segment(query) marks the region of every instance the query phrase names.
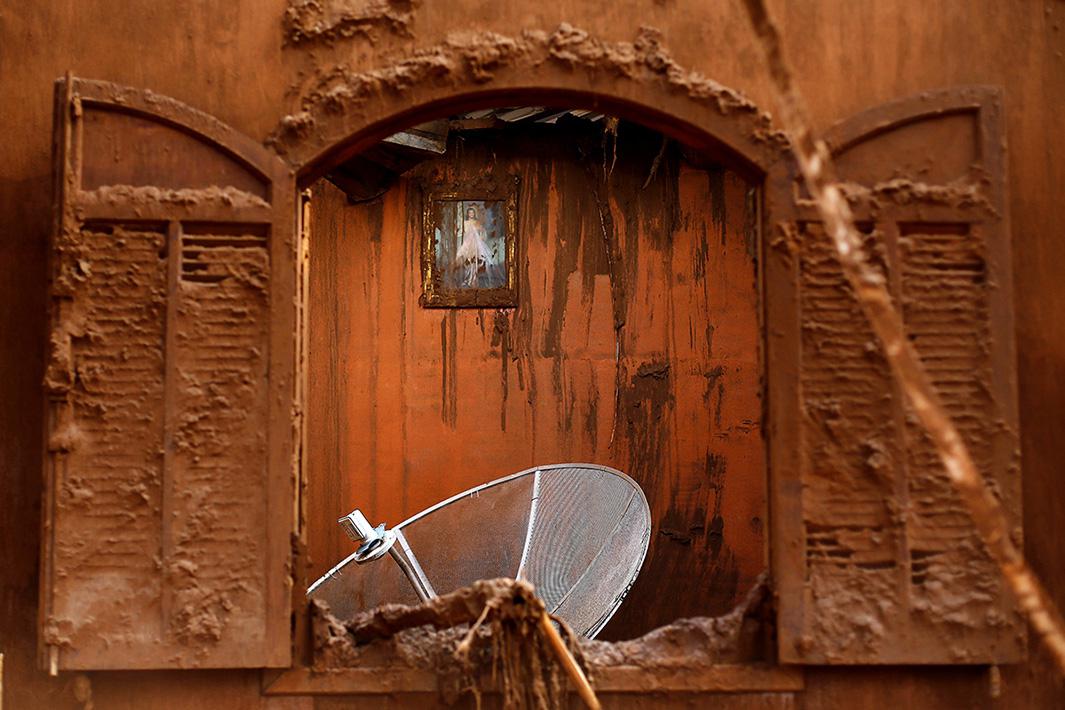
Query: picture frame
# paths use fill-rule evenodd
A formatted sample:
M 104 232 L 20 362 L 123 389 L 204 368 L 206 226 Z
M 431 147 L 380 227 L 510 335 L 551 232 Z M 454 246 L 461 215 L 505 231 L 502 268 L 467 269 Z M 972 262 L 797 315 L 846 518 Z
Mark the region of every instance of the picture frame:
M 422 228 L 423 306 L 433 308 L 512 308 L 517 306 L 518 284 L 516 259 L 518 238 L 517 203 L 518 179 L 495 184 L 454 184 L 425 192 Z

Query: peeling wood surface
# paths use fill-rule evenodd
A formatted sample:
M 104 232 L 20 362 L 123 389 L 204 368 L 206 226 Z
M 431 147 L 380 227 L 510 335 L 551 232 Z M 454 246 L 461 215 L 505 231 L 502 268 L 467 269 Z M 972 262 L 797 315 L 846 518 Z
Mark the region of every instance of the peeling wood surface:
M 393 523 L 463 489 L 538 463 L 585 460 L 617 467 L 638 480 L 652 509 L 652 542 L 642 574 L 603 637 L 630 638 L 682 616 L 720 614 L 732 608 L 764 566 L 765 477 L 761 413 L 755 219 L 748 184 L 725 168 L 697 169 L 685 164 L 673 145 L 650 182 L 647 178 L 662 140 L 650 132 L 623 124 L 612 174 L 598 130 L 563 135 L 552 126 L 488 138 L 474 133 L 451 145 L 451 158 L 424 164 L 377 202 L 352 207 L 333 186 L 319 182 L 312 203 L 310 351 L 308 508 L 312 570 L 318 575 L 350 553 L 350 543 L 332 521 L 357 506 L 373 519 Z M 484 172 L 519 175 L 519 307 L 512 310 L 428 310 L 419 306 L 420 180 L 436 186 L 456 177 L 472 181 Z

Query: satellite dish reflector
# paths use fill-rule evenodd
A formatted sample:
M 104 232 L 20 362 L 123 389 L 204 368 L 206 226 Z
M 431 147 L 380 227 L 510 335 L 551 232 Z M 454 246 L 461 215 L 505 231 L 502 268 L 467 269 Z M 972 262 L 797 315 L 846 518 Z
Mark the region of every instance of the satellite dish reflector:
M 324 575 L 308 589 L 308 596 L 326 601 L 334 614 L 343 619 L 385 603 L 417 604 L 421 598 L 447 593 L 483 578 L 510 577 L 532 582 L 549 611 L 566 621 L 576 633 L 592 639 L 616 611 L 641 568 L 650 539 L 650 510 L 642 490 L 630 477 L 614 469 L 591 464 L 560 464 L 537 467 L 480 485 L 426 509 L 389 530 L 372 527 L 358 511 L 340 520 L 361 548 Z M 387 552 L 395 559 L 371 562 Z

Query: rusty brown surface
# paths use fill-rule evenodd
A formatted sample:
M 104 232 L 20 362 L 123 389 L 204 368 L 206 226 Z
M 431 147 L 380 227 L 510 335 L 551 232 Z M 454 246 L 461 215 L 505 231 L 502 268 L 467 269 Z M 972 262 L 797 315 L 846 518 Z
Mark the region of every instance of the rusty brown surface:
M 460 2 L 418 4 L 406 36 L 379 25 L 373 44 L 361 33 L 313 49 L 282 48 L 285 2 L 246 2 L 211 5 L 133 2 L 122 5 L 53 0 L 18 5 L 6 13 L 0 57 L 13 71 L 0 86 L 6 112 L 0 211 L 8 227 L 0 238 L 0 331 L 5 335 L 0 351 L 0 460 L 4 461 L 0 546 L 4 567 L 0 589 L 0 642 L 6 655 L 5 702 L 11 707 L 81 707 L 74 677 L 49 680 L 34 669 L 34 652 L 42 426 L 39 387 L 44 373 L 45 245 L 49 231 L 51 81 L 67 70 L 150 88 L 209 111 L 256 139 L 266 137 L 284 116 L 300 111 L 298 96 L 306 78 L 342 65 L 361 73 L 447 40 L 447 34 L 472 27 L 511 36 L 526 26 L 550 34 L 564 21 L 609 42 L 631 42 L 643 24 L 657 28 L 675 61 L 774 109 L 738 4 L 623 0 L 605 5 L 497 2 L 489 13 L 479 4 Z M 1051 492 L 1058 476 L 1065 384 L 1056 371 L 1065 354 L 1065 293 L 1059 276 L 1065 248 L 1057 233 L 1065 207 L 1053 197 L 1053 186 L 1065 183 L 1065 135 L 1057 127 L 1065 98 L 1062 30 L 1065 8 L 1058 2 L 952 4 L 789 2 L 772 3 L 785 26 L 785 41 L 818 128 L 891 99 L 938 87 L 977 83 L 1005 86 L 1004 117 L 1010 142 L 1010 202 L 1016 293 L 1024 507 L 1025 552 L 1060 601 L 1065 600 L 1064 537 L 1065 501 Z M 1056 707 L 1064 690 L 1034 646 L 1030 662 L 1002 669 L 1001 696 L 993 699 L 986 673 L 974 670 L 916 668 L 808 671 L 804 700 L 712 698 L 717 704 L 745 707 L 903 706 Z M 97 707 L 311 707 L 311 702 L 260 698 L 258 672 L 92 673 L 92 695 Z M 702 108 L 664 90 L 612 76 L 573 72 L 557 65 L 521 66 L 519 71 L 499 71 L 492 82 L 478 86 L 460 78 L 381 97 L 339 122 L 352 130 L 451 92 L 532 85 L 596 89 L 662 111 L 681 116 L 695 126 L 711 124 Z M 692 706 L 707 702 L 706 695 L 606 697 L 605 701 L 640 707 Z M 421 696 L 358 699 L 390 707 L 417 707 Z M 336 699 L 331 706 L 349 706 L 352 699 Z
M 313 573 L 321 574 L 350 553 L 350 543 L 333 521 L 353 508 L 394 524 L 451 494 L 531 465 L 583 460 L 617 467 L 635 478 L 649 498 L 653 526 L 650 550 L 641 575 L 604 636 L 630 638 L 681 616 L 722 614 L 734 605 L 764 567 L 765 474 L 761 420 L 758 297 L 749 184 L 720 165 L 701 170 L 686 163 L 672 144 L 651 181 L 647 179 L 662 140 L 654 134 L 624 123 L 618 134 L 617 161 L 611 173 L 598 126 L 577 133 L 551 127 L 500 134 L 473 133 L 453 142 L 449 157 L 420 166 L 378 201 L 351 206 L 333 186 L 320 182 L 312 199 L 308 438 L 316 442 L 308 461 L 308 518 Z M 519 306 L 509 310 L 427 309 L 420 305 L 420 181 L 432 186 L 472 181 L 485 170 L 520 178 L 518 221 Z

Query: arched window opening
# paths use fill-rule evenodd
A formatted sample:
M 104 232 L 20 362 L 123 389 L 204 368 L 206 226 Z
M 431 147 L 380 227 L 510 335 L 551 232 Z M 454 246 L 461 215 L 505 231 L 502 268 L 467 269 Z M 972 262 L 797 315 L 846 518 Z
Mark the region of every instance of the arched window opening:
M 722 615 L 735 607 L 766 567 L 766 485 L 759 282 L 760 189 L 729 152 L 688 146 L 653 129 L 592 109 L 511 105 L 461 112 L 409 127 L 336 164 L 310 187 L 306 469 L 305 504 L 312 580 L 355 550 L 335 521 L 357 506 L 372 520 L 392 525 L 459 491 L 532 466 L 566 462 L 602 464 L 624 471 L 640 485 L 651 507 L 650 545 L 641 573 L 600 638 L 633 638 L 681 617 Z M 470 544 L 491 545 L 492 519 L 486 518 Z

